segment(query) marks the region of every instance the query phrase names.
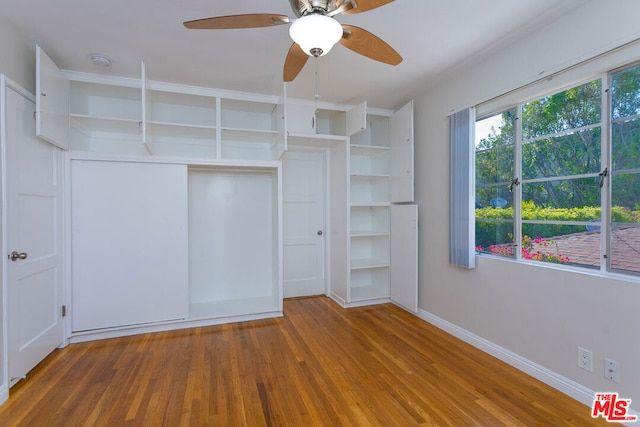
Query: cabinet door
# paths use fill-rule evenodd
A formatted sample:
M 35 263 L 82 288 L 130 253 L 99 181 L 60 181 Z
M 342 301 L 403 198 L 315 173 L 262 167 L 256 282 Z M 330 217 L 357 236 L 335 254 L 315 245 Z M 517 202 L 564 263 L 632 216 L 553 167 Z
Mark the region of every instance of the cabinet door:
M 184 318 L 188 316 L 188 202 L 187 169 L 184 165 L 73 160 L 71 166 L 71 205 L 72 313 L 72 328 L 74 332 Z
M 142 142 L 149 154 L 153 154 L 151 147 L 148 141 L 148 126 L 150 111 L 150 102 L 148 90 L 148 82 L 146 76 L 146 70 L 145 63 L 141 61 L 141 115 L 142 119 L 141 122 Z
M 68 80 L 40 47 L 36 45 L 36 135 L 65 150 L 69 149 L 69 103 L 70 85 Z
M 418 205 L 391 205 L 391 248 L 390 252 L 391 262 L 390 276 L 391 288 L 391 300 L 397 304 L 413 312 L 418 312 L 418 260 L 417 256 L 418 250 Z
M 391 203 L 413 202 L 414 198 L 414 141 L 413 118 L 413 100 L 395 112 L 390 118 L 390 145 L 391 149 L 390 162 L 391 186 Z
M 286 119 L 287 133 L 293 133 L 316 134 L 316 127 L 315 106 L 311 104 L 302 104 L 287 102 Z
M 367 109 L 367 102 L 365 101 L 355 106 L 346 112 L 346 132 L 347 136 L 351 136 L 362 131 L 366 129 L 367 125 L 366 115 Z

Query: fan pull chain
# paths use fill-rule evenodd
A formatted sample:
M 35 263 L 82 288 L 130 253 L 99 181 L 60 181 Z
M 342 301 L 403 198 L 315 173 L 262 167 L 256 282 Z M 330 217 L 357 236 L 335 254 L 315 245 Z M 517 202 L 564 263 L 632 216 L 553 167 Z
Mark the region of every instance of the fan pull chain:
M 315 92 L 314 96 L 315 100 L 315 114 L 313 115 L 317 114 L 318 106 L 318 101 L 321 96 L 320 97 L 319 90 L 319 82 L 318 61 L 318 57 L 314 57 L 315 67 Z

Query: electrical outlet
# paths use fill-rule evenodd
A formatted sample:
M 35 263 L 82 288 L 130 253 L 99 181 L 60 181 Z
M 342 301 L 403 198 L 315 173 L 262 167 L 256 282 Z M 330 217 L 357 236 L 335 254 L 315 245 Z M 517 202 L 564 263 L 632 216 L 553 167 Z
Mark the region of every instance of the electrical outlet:
M 586 370 L 593 373 L 593 354 L 590 350 L 578 347 L 578 367 Z
M 620 381 L 620 364 L 617 362 L 608 358 L 604 358 L 605 379 L 606 378 L 617 383 L 621 382 Z

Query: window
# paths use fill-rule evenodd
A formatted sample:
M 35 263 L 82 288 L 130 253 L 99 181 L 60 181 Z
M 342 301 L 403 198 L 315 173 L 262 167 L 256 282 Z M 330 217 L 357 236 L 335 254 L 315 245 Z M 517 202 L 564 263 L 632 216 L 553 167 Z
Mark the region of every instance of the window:
M 608 74 L 598 79 L 519 105 L 515 108 L 476 121 L 476 251 L 519 259 L 568 265 L 636 274 L 640 274 L 640 65 Z M 610 103 L 601 102 L 610 96 Z
M 515 256 L 514 245 L 514 216 L 513 195 L 511 183 L 515 174 L 514 170 L 515 152 L 515 109 L 476 122 L 476 250 L 487 251 L 497 254 L 511 257 Z
M 611 214 L 610 237 L 608 247 L 609 269 L 616 271 L 632 271 L 640 274 L 640 65 L 611 74 L 611 81 Z

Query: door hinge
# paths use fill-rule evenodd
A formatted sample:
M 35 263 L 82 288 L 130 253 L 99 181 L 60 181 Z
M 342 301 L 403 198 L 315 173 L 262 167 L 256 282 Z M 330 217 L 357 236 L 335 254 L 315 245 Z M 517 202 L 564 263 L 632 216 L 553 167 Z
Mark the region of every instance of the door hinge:
M 67 312 L 67 308 L 66 305 L 63 305 L 62 308 L 62 317 L 66 317 Z

